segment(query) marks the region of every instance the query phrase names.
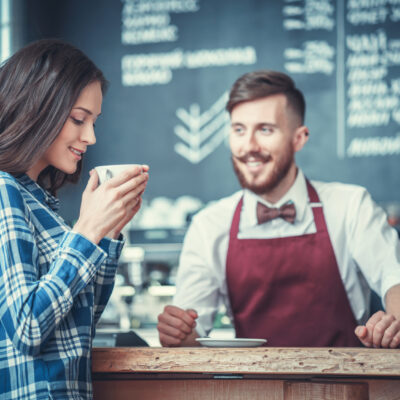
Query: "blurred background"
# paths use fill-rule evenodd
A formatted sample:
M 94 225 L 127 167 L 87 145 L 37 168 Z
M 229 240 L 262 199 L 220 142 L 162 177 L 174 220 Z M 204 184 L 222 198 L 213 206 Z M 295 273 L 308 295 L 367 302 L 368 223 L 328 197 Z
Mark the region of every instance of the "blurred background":
M 63 217 L 72 224 L 78 216 L 80 197 L 88 178 L 88 171 L 96 165 L 127 163 L 145 163 L 150 165 L 150 177 L 142 209 L 125 230 L 127 240 L 118 271 L 114 293 L 99 324 L 95 345 L 117 345 L 136 343 L 137 338 L 128 334 L 134 331 L 151 345 L 158 345 L 155 319 L 164 306 L 171 302 L 182 241 L 191 217 L 204 206 L 239 189 L 231 164 L 227 140 L 229 121 L 224 108 L 231 85 L 241 74 L 258 69 L 276 69 L 290 74 L 304 94 L 307 102 L 306 123 L 310 130 L 310 140 L 296 160 L 310 179 L 338 181 L 363 185 L 385 209 L 390 223 L 398 228 L 400 224 L 400 35 L 400 5 L 394 1 L 314 0 L 229 0 L 0 0 L 1 34 L 1 60 L 5 59 L 16 50 L 29 42 L 46 37 L 61 38 L 79 47 L 102 69 L 111 85 L 103 103 L 102 115 L 96 124 L 97 144 L 86 153 L 81 184 L 64 188 L 60 193 Z M 215 324 L 214 335 L 233 331 L 222 308 Z

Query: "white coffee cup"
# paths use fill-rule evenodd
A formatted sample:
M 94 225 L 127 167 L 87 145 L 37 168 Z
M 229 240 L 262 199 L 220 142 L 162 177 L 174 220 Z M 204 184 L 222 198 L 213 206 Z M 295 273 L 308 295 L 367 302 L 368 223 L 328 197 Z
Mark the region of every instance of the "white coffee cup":
M 100 184 L 105 182 L 109 179 L 114 177 L 127 169 L 129 169 L 135 166 L 139 166 L 141 169 L 141 173 L 143 173 L 142 165 L 136 164 L 120 164 L 116 165 L 104 165 L 95 167 L 96 172 L 97 171 L 99 178 L 99 182 Z

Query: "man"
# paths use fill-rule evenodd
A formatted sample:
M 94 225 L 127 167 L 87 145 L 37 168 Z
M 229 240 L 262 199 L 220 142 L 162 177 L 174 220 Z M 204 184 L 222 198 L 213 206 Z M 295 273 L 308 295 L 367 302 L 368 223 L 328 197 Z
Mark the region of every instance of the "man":
M 269 346 L 361 346 L 395 348 L 400 345 L 400 247 L 397 233 L 388 225 L 384 211 L 374 203 L 365 189 L 354 185 L 309 181 L 296 165 L 294 156 L 307 142 L 309 134 L 304 122 L 305 101 L 302 94 L 287 75 L 272 71 L 260 71 L 247 74 L 238 79 L 232 88 L 227 106 L 231 119 L 230 144 L 233 166 L 243 190 L 219 201 L 198 213 L 194 218 L 186 236 L 181 256 L 177 279 L 177 291 L 173 306 L 167 306 L 159 317 L 158 326 L 160 341 L 163 346 L 196 346 L 195 338 L 207 335 L 212 328 L 214 315 L 222 301 L 234 323 L 237 337 L 266 338 Z M 386 311 L 380 311 L 369 317 L 370 287 L 383 298 Z

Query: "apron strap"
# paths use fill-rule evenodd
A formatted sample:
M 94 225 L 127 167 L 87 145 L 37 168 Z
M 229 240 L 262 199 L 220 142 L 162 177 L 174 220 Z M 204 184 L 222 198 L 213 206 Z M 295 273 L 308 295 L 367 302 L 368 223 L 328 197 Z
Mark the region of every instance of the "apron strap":
M 235 210 L 231 226 L 230 231 L 230 239 L 234 239 L 237 237 L 239 230 L 240 215 L 241 213 L 243 201 L 243 195 L 240 200 L 235 209 Z
M 323 207 L 318 195 L 315 189 L 306 177 L 306 182 L 309 199 L 309 203 L 312 209 L 317 232 L 328 232 L 323 212 Z

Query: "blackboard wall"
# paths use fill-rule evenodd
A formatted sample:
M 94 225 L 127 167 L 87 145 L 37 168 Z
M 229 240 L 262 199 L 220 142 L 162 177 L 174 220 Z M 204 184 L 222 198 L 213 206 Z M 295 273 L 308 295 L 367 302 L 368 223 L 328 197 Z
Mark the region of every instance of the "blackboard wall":
M 310 179 L 335 180 L 364 185 L 378 202 L 400 201 L 399 169 L 400 155 L 400 7 L 389 1 L 373 7 L 374 2 L 314 0 L 259 1 L 225 0 L 124 0 L 36 0 L 25 2 L 24 38 L 26 42 L 45 37 L 58 37 L 73 43 L 87 53 L 104 72 L 111 84 L 103 104 L 103 114 L 97 122 L 97 144 L 88 151 L 81 184 L 67 187 L 60 193 L 64 205 L 62 212 L 68 220 L 75 220 L 88 171 L 96 165 L 119 163 L 148 163 L 151 168 L 151 176 L 146 194 L 149 199 L 164 195 L 173 199 L 188 194 L 207 202 L 229 194 L 239 188 L 232 170 L 226 138 L 228 120 L 223 108 L 228 91 L 235 79 L 245 72 L 260 69 L 276 69 L 290 74 L 305 95 L 307 103 L 306 122 L 312 134 L 307 145 L 297 157 L 298 163 Z

